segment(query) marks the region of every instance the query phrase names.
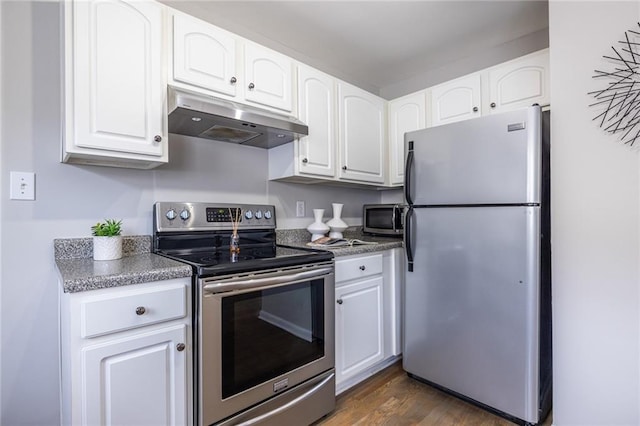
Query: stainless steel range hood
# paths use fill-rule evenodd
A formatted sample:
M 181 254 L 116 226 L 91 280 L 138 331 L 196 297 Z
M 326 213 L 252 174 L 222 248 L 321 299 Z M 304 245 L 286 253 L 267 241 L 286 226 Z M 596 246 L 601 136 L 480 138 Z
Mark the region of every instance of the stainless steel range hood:
M 290 142 L 299 137 L 308 135 L 308 126 L 293 117 L 272 113 L 248 106 L 204 95 L 197 94 L 179 89 L 170 86 L 168 90 L 168 105 L 169 109 L 168 126 L 169 133 L 178 134 L 264 148 L 270 148 Z

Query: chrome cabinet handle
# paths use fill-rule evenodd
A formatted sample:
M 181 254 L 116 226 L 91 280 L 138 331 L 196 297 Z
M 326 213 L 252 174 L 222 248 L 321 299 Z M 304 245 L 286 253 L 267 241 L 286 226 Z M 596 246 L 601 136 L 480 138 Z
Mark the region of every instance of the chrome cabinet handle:
M 308 159 L 307 158 L 303 158 L 302 161 L 302 163 L 308 163 Z
M 250 83 L 248 86 L 249 89 L 252 90 L 256 87 L 255 86 L 254 83 Z
M 360 267 L 359 265 L 359 269 L 362 271 L 364 271 L 366 269 L 365 265 L 361 265 Z
M 154 138 L 154 142 L 158 143 L 162 141 L 162 137 L 160 135 L 156 135 Z
M 146 311 L 145 307 L 141 306 L 137 307 L 135 312 L 136 312 L 137 315 L 142 315 L 146 313 Z
M 176 347 L 177 351 L 181 352 L 185 350 L 186 347 L 184 343 L 180 343 L 176 345 Z
M 237 78 L 234 76 L 232 76 L 230 80 L 230 84 L 232 84 L 232 85 L 236 83 L 237 82 Z
M 477 112 L 478 111 L 478 107 L 473 107 L 473 112 Z
M 496 107 L 496 103 L 494 102 L 493 101 L 490 105 L 491 108 L 495 108 Z
M 343 303 L 343 300 L 341 299 L 337 299 L 336 303 L 340 305 L 344 304 Z

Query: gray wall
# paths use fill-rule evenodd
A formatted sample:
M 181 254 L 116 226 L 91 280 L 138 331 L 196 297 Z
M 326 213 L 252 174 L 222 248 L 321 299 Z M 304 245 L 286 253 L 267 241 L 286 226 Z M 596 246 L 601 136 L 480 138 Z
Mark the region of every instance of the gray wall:
M 614 2 L 574 2 L 552 1 L 550 5 L 550 22 L 552 117 L 552 202 L 554 394 L 553 422 L 556 426 L 585 425 L 640 425 L 639 403 L 640 399 L 639 300 L 640 266 L 640 184 L 638 151 L 626 147 L 600 129 L 591 119 L 598 113 L 587 105 L 594 101 L 586 94 L 601 87 L 605 82 L 592 79 L 595 69 L 610 69 L 611 63 L 602 59 L 602 55 L 611 55 L 611 46 L 624 39 L 624 31 L 637 27 L 640 5 L 638 1 Z
M 507 61 L 549 47 L 548 28 L 532 34 L 527 35 L 507 43 L 502 44 L 491 49 L 483 50 L 472 55 L 450 63 L 444 64 L 438 68 L 417 75 L 409 79 L 398 82 L 380 89 L 380 96 L 386 99 L 394 99 L 416 91 L 442 83 Z
M 265 203 L 276 203 L 279 227 L 305 227 L 313 221 L 311 211 L 315 207 L 331 209 L 331 202 L 343 202 L 350 222 L 357 222 L 361 204 L 380 201 L 380 193 L 376 191 L 267 182 L 267 150 L 175 136 L 170 137 L 170 164 L 151 171 L 85 166 L 76 166 L 59 163 L 60 141 L 60 90 L 59 7 L 56 2 L 21 2 L 1 1 L 0 37 L 2 41 L 1 102 L 2 118 L 0 156 L 1 171 L 0 182 L 0 252 L 0 323 L 2 355 L 0 361 L 0 425 L 55 425 L 59 422 L 58 335 L 58 286 L 53 254 L 53 238 L 89 237 L 91 224 L 108 217 L 124 219 L 124 234 L 150 234 L 152 230 L 152 206 L 155 201 L 180 200 Z M 16 201 L 8 199 L 8 171 L 31 171 L 36 173 L 36 201 Z M 294 218 L 296 200 L 306 200 L 307 218 Z

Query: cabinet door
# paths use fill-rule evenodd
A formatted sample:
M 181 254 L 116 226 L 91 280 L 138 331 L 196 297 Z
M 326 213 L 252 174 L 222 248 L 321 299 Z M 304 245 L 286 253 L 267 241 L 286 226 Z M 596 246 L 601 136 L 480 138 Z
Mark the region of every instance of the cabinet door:
M 82 352 L 82 364 L 86 397 L 83 409 L 83 424 L 94 425 L 187 425 L 187 383 L 186 358 L 189 351 L 176 349 L 178 344 L 186 344 L 186 325 L 178 325 L 98 345 L 86 347 Z
M 236 95 L 237 76 L 236 71 L 236 38 L 230 33 L 202 21 L 180 14 L 174 14 L 173 19 L 173 58 L 172 63 L 174 80 L 207 90 L 232 96 Z
M 435 86 L 431 90 L 431 103 L 432 125 L 433 126 L 479 117 L 481 113 L 480 109 L 481 103 L 481 79 L 480 74 L 474 74 Z
M 73 102 L 74 131 L 72 137 L 77 147 L 158 156 L 166 155 L 166 80 L 164 76 L 163 37 L 163 7 L 160 3 L 118 0 L 102 0 L 98 1 L 78 1 L 73 3 L 73 74 L 71 78 Z
M 389 166 L 390 184 L 395 185 L 402 185 L 404 181 L 404 133 L 424 128 L 426 125 L 426 93 L 423 91 L 394 100 L 389 102 Z
M 338 383 L 363 371 L 367 368 L 382 360 L 384 356 L 383 307 L 383 278 L 379 276 L 336 288 L 336 379 Z
M 530 106 L 535 103 L 542 105 L 549 104 L 549 58 L 548 49 L 541 51 L 495 67 L 489 70 L 489 91 L 490 113 L 501 112 Z
M 332 177 L 335 175 L 335 147 L 336 143 L 335 132 L 335 82 L 332 77 L 305 66 L 298 66 L 298 99 L 299 119 L 309 126 L 309 135 L 299 139 L 298 169 L 301 174 L 308 174 Z
M 340 169 L 339 178 L 344 179 L 374 183 L 384 183 L 384 172 L 383 163 L 385 147 L 385 125 L 384 100 L 353 86 L 340 82 L 338 86 L 339 110 L 338 108 L 339 118 Z
M 268 106 L 290 112 L 292 108 L 292 86 L 293 82 L 292 61 L 285 56 L 250 42 L 246 42 L 244 48 L 244 55 L 245 77 L 243 81 L 246 101 Z

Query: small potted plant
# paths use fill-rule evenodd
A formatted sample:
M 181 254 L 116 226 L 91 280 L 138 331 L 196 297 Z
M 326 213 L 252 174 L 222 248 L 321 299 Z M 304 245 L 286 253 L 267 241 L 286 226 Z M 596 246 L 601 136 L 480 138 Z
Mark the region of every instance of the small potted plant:
M 111 260 L 120 259 L 122 256 L 122 239 L 121 232 L 122 222 L 121 220 L 117 221 L 113 219 L 107 219 L 103 222 L 99 222 L 91 227 L 93 238 L 93 260 Z

